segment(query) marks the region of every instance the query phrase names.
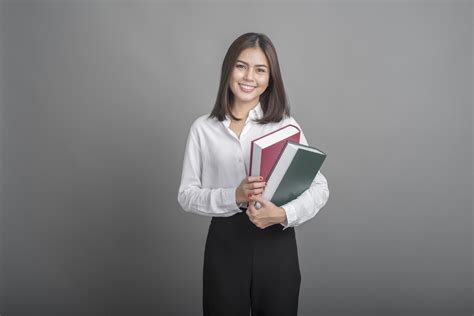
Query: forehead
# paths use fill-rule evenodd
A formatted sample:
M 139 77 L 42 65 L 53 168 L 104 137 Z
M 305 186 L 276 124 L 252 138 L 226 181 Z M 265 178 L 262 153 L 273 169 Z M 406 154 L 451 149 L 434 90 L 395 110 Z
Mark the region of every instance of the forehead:
M 242 51 L 239 55 L 238 59 L 248 63 L 251 65 L 259 65 L 263 64 L 268 66 L 268 62 L 266 57 L 262 50 L 259 48 L 247 48 Z

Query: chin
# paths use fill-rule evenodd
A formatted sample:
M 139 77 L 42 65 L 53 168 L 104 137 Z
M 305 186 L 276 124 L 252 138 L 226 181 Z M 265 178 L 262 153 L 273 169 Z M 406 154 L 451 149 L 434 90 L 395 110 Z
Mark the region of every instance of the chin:
M 237 95 L 239 99 L 240 99 L 244 101 L 250 101 L 255 99 L 259 97 L 259 94 L 255 92 L 251 94 L 246 94 L 239 91 Z
M 250 102 L 250 101 L 258 99 L 258 96 L 256 96 L 250 97 L 247 96 L 243 97 L 238 97 L 239 100 L 245 102 Z

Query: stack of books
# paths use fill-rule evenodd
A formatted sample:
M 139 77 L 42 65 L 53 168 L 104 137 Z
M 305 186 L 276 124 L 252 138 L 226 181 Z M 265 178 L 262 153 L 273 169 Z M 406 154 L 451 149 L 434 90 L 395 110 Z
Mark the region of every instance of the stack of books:
M 299 143 L 301 132 L 295 125 L 287 125 L 279 129 L 256 139 L 251 142 L 251 155 L 250 159 L 251 163 L 249 175 L 254 176 L 261 176 L 266 180 L 267 184 L 262 196 L 276 205 L 281 206 L 293 200 L 310 187 L 311 184 L 321 167 L 327 155 L 317 148 L 303 145 Z

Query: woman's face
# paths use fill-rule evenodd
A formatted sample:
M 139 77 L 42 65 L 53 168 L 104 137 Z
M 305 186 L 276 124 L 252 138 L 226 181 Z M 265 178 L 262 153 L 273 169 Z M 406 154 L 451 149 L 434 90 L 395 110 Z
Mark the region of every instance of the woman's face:
M 268 86 L 270 74 L 269 64 L 265 55 L 260 48 L 247 48 L 241 52 L 234 66 L 229 82 L 229 86 L 234 96 L 234 103 L 255 105 L 258 101 L 261 94 L 265 91 Z

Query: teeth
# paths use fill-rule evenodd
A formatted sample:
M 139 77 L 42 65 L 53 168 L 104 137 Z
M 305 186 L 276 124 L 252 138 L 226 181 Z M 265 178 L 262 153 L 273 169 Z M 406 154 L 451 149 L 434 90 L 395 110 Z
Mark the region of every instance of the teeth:
M 245 90 L 246 90 L 250 91 L 254 89 L 255 87 L 242 84 L 240 84 L 241 87 Z

